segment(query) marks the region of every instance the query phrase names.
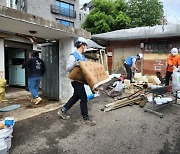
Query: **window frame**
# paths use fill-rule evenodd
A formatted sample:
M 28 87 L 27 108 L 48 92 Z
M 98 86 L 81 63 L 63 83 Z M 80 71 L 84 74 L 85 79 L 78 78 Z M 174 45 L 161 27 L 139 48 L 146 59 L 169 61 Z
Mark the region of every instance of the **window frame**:
M 15 9 L 17 9 L 16 0 L 6 0 L 7 6 L 8 7 Z
M 148 53 L 169 53 L 169 52 L 172 48 L 173 47 L 180 48 L 180 41 L 172 42 L 173 41 L 169 41 L 165 40 L 167 41 L 153 41 L 145 43 L 145 52 Z
M 69 3 L 62 1 L 56 0 L 55 5 L 56 3 L 56 5 L 59 9 L 60 14 L 66 16 L 70 17 L 74 17 L 74 4 Z
M 62 19 L 60 19 L 56 18 L 56 22 L 57 22 L 66 26 L 74 27 L 74 22 Z M 62 23 L 64 22 L 69 23 L 69 25 L 65 24 Z

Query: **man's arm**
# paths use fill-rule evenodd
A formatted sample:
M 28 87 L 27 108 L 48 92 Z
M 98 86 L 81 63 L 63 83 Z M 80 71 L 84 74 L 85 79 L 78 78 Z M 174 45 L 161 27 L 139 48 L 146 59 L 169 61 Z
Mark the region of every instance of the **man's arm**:
M 178 54 L 178 66 L 180 66 L 180 56 Z
M 42 74 L 43 76 L 46 71 L 46 68 L 43 60 L 42 62 Z
M 70 55 L 68 59 L 66 67 L 66 71 L 68 72 L 72 71 L 72 70 L 74 67 L 79 65 L 78 61 L 76 61 L 74 55 Z
M 30 59 L 22 65 L 22 69 L 26 68 L 26 66 L 27 68 L 30 62 Z
M 169 56 L 167 59 L 167 64 L 172 67 L 173 65 L 173 59 Z
M 133 62 L 132 66 L 137 72 L 138 70 L 136 66 L 136 58 L 133 58 L 132 61 Z

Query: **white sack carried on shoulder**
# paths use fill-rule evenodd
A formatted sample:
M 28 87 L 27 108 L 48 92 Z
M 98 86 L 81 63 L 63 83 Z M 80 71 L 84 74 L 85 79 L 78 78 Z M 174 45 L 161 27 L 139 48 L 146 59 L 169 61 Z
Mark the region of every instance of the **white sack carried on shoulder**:
M 176 68 L 174 68 L 172 76 L 172 88 L 173 92 L 178 91 L 180 91 L 180 67 Z

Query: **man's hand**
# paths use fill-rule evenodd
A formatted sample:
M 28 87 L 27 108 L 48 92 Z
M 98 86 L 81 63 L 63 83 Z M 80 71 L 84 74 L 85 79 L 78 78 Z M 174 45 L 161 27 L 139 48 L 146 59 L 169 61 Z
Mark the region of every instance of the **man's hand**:
M 138 68 L 134 67 L 133 67 L 135 72 L 138 72 Z
M 75 66 L 79 66 L 79 61 L 76 61 L 75 64 Z

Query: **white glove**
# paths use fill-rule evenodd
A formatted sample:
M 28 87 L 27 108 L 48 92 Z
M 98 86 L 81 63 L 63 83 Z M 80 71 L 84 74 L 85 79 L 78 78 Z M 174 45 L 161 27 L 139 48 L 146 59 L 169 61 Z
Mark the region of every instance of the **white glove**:
M 134 69 L 137 73 L 138 69 L 138 68 L 134 67 Z
M 173 69 L 177 69 L 177 67 L 176 66 L 172 66 Z
M 79 66 L 79 61 L 75 61 L 74 66 Z

